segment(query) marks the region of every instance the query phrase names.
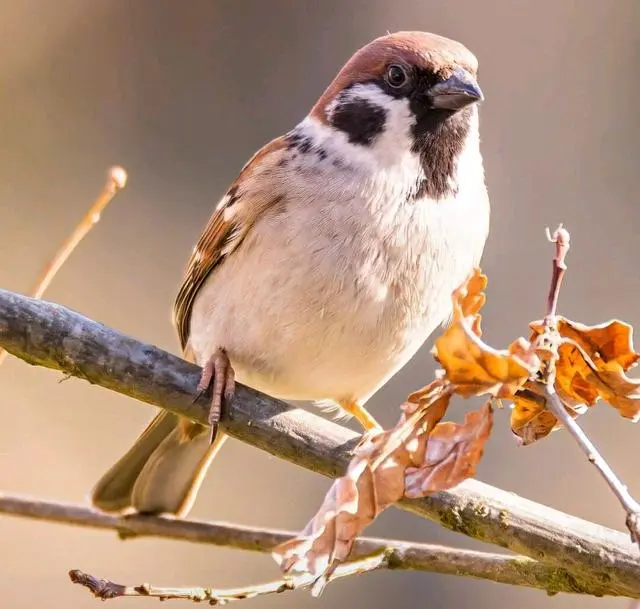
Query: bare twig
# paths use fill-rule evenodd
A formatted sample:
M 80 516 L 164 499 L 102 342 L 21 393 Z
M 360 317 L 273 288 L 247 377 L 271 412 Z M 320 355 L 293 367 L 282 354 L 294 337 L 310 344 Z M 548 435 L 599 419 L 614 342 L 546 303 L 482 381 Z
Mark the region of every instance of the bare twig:
M 98 221 L 102 212 L 118 191 L 126 186 L 127 175 L 124 169 L 116 166 L 109 170 L 106 183 L 94 202 L 81 219 L 71 234 L 63 243 L 52 260 L 43 270 L 40 276 L 34 284 L 31 294 L 34 298 L 41 298 L 58 271 L 73 251 Z
M 547 227 L 546 232 L 548 240 L 556 244 L 556 251 L 552 265 L 552 278 L 547 303 L 547 309 L 546 318 L 556 315 L 558 299 L 563 277 L 567 268 L 565 261 L 570 245 L 570 235 L 561 223 L 552 235 Z
M 631 535 L 631 540 L 636 543 L 640 543 L 640 505 L 631 495 L 626 487 L 601 455 L 595 446 L 575 420 L 569 414 L 554 389 L 554 373 L 547 376 L 546 391 L 547 405 L 576 441 L 589 460 L 597 469 L 620 502 L 627 515 L 626 523 Z
M 126 586 L 95 577 L 78 570 L 73 570 L 68 573 L 71 581 L 89 589 L 95 597 L 104 600 L 122 597 L 154 597 L 160 600 L 181 599 L 196 602 L 206 602 L 211 605 L 216 605 L 299 589 L 311 588 L 313 596 L 319 596 L 322 590 L 315 588 L 315 578 L 309 574 L 240 588 L 218 589 L 207 587 L 191 587 L 187 588 L 159 587 L 146 584 L 135 586 Z M 334 580 L 351 575 L 359 575 L 387 567 L 388 560 L 385 553 L 380 554 L 342 565 L 333 572 L 330 579 Z
M 58 305 L 0 290 L 0 345 L 27 362 L 61 371 L 206 424 L 209 405 L 207 398 L 192 400 L 202 369 L 155 347 L 144 344 Z M 638 553 L 624 534 L 579 519 L 474 480 L 469 480 L 446 492 L 440 492 L 421 500 L 402 500 L 397 506 L 433 520 L 453 530 L 567 570 L 580 582 L 590 580 L 622 596 L 635 596 L 640 576 Z M 220 423 L 223 431 L 258 448 L 298 465 L 332 477 L 343 474 L 360 435 L 307 411 L 293 407 L 238 384 L 234 401 Z
M 63 243 L 53 258 L 44 268 L 29 293 L 34 298 L 41 298 L 59 270 L 82 240 L 99 220 L 101 213 L 119 190 L 125 187 L 127 179 L 127 175 L 123 167 L 115 166 L 108 171 L 107 180 L 103 188 L 89 209 L 83 216 L 72 232 Z M 0 366 L 6 358 L 7 352 L 0 347 Z
M 396 570 L 414 570 L 478 578 L 505 584 L 542 589 L 552 593 L 558 592 L 594 595 L 619 595 L 640 597 L 640 579 L 633 589 L 618 589 L 616 579 L 604 583 L 597 578 L 581 578 L 573 576 L 568 570 L 561 567 L 547 566 L 531 558 L 447 547 L 438 545 L 361 537 L 356 542 L 350 558 L 356 560 L 382 553 L 388 558 L 384 568 Z M 153 537 L 202 543 L 270 554 L 274 547 L 294 537 L 295 532 L 191 520 L 177 520 L 148 516 L 120 517 L 96 511 L 86 507 L 12 495 L 0 494 L 0 513 L 32 519 L 116 531 L 122 539 L 141 537 Z
M 555 255 L 553 261 L 553 269 L 545 323 L 547 335 L 540 337 L 549 342 L 553 356 L 544 369 L 545 394 L 547 406 L 573 437 L 590 462 L 595 466 L 619 501 L 627 515 L 626 523 L 631 535 L 631 541 L 640 544 L 640 506 L 579 425 L 567 411 L 562 401 L 555 390 L 556 374 L 556 364 L 559 347 L 564 341 L 557 331 L 556 308 L 562 279 L 567 268 L 565 258 L 569 248 L 570 233 L 560 225 L 551 237 L 547 228 L 547 236 L 555 245 Z M 575 343 L 586 363 L 598 376 L 597 368 L 581 347 Z

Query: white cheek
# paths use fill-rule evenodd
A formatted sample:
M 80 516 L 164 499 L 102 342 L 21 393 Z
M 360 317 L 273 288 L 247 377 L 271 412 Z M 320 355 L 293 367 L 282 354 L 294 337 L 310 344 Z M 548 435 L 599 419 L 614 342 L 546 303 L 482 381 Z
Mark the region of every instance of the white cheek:
M 347 134 L 310 116 L 305 118 L 297 128 L 317 146 L 325 150 L 329 159 L 338 160 L 344 171 L 332 171 L 332 182 L 339 191 L 352 190 L 354 195 L 367 200 L 372 208 L 377 208 L 377 213 L 393 215 L 393 206 L 388 206 L 388 201 L 405 199 L 410 192 L 414 191 L 418 182 L 424 175 L 419 154 L 412 152 L 413 140 L 412 130 L 416 120 L 407 100 L 394 98 L 386 94 L 377 86 L 370 84 L 361 84 L 353 87 L 344 95 L 348 98 L 365 99 L 369 104 L 384 109 L 386 118 L 384 127 L 368 146 L 350 142 Z M 336 106 L 335 100 L 327 107 L 329 119 Z M 349 179 L 345 184 L 340 178 Z
M 365 146 L 350 144 L 346 135 L 333 129 L 320 125 L 332 134 L 335 143 L 340 144 L 340 150 L 336 149 L 357 164 L 379 170 L 383 170 L 402 162 L 410 153 L 413 140 L 411 132 L 416 120 L 410 109 L 408 100 L 393 98 L 382 91 L 378 86 L 371 84 L 357 84 L 342 96 L 342 100 L 357 99 L 364 99 L 372 105 L 384 109 L 386 116 L 385 125 L 383 131 L 377 135 L 371 145 Z M 330 119 L 338 100 L 334 100 L 326 108 L 327 115 Z M 306 118 L 303 123 L 310 120 Z
M 410 152 L 413 143 L 412 130 L 416 122 L 415 116 L 410 109 L 408 100 L 394 98 L 384 93 L 379 87 L 369 84 L 355 85 L 349 92 L 348 97 L 365 99 L 371 104 L 384 109 L 386 113 L 386 121 L 384 130 L 375 139 L 369 149 L 380 165 L 387 166 L 397 164 L 400 156 Z

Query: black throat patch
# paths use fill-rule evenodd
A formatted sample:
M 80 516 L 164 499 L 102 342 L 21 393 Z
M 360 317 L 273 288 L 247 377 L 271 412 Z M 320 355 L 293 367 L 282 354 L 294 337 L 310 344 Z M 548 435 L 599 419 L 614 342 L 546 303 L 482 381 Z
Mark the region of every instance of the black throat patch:
M 458 189 L 455 179 L 458 158 L 464 147 L 466 139 L 469 133 L 472 109 L 466 108 L 456 113 L 432 109 L 426 111 L 421 107 L 416 108 L 411 101 L 412 109 L 416 115 L 417 120 L 412 130 L 414 136 L 413 151 L 419 154 L 424 175 L 417 188 L 416 198 L 426 196 L 432 199 L 437 199 L 455 195 Z
M 425 197 L 439 199 L 454 195 L 458 192 L 455 181 L 458 156 L 462 151 L 469 133 L 473 109 L 469 107 L 456 112 L 434 109 L 426 102 L 424 93 L 434 81 L 432 75 L 424 73 L 417 76 L 417 86 L 410 92 L 392 90 L 383 79 L 375 79 L 362 84 L 374 84 L 390 97 L 407 100 L 416 122 L 412 129 L 413 142 L 411 150 L 419 155 L 424 175 L 419 179 L 414 192 L 413 199 Z M 352 87 L 347 87 L 340 95 L 330 116 L 331 125 L 345 133 L 350 143 L 366 146 L 371 146 L 386 127 L 387 110 L 366 98 L 349 92 Z

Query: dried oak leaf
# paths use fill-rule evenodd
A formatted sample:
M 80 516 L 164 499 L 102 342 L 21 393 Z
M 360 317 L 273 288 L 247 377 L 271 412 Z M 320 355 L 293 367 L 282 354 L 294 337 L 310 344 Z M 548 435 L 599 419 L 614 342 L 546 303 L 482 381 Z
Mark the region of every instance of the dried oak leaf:
M 380 513 L 403 496 L 414 498 L 450 488 L 474 474 L 492 427 L 492 409 L 489 401 L 480 410 L 466 414 L 464 423 L 440 422 L 446 412 L 454 387 L 442 379 L 438 379 L 423 389 L 410 395 L 402 406 L 403 414 L 395 428 L 364 440 L 356 450 L 345 476 L 336 480 L 327 494 L 320 509 L 298 537 L 276 547 L 272 555 L 285 574 L 294 572 L 311 574 L 316 580 L 311 590 L 314 595 L 319 595 L 336 566 L 348 558 L 356 538 Z
M 466 414 L 464 423 L 442 422 L 437 424 L 427 439 L 425 457 L 420 467 L 407 467 L 405 479 L 405 496 L 409 498 L 419 498 L 434 492 L 451 488 L 475 474 L 476 468 L 483 454 L 485 444 L 491 432 L 493 421 L 493 409 L 489 400 L 480 409 Z
M 417 466 L 424 461 L 426 438 L 446 412 L 452 391 L 443 380 L 436 380 L 424 389 L 411 395 L 403 407 L 401 419 L 394 428 L 363 440 L 356 450 L 345 475 L 334 481 L 319 510 L 298 537 L 279 545 L 273 550 L 272 555 L 284 573 L 307 573 L 317 578 L 311 593 L 318 595 L 337 565 L 348 557 L 357 535 L 383 511 L 403 496 L 405 485 L 405 471 L 410 465 Z
M 562 400 L 580 402 L 591 407 L 601 398 L 619 411 L 622 416 L 636 422 L 640 419 L 640 380 L 630 378 L 624 373 L 636 365 L 640 357 L 634 350 L 632 341 L 633 331 L 631 326 L 616 319 L 596 326 L 589 326 L 561 317 L 557 317 L 557 328 L 560 336 L 568 341 L 560 345 L 558 351 L 559 357 L 556 367 L 556 389 Z M 543 332 L 543 326 L 539 321 L 531 324 L 535 337 Z M 591 362 L 586 361 L 581 350 L 587 355 Z
M 558 334 L 567 341 L 559 345 L 555 389 L 573 419 L 582 414 L 599 400 L 603 399 L 616 408 L 622 416 L 635 422 L 640 419 L 640 382 L 626 376 L 625 372 L 637 364 L 640 355 L 633 350 L 632 336 L 633 330 L 631 326 L 616 319 L 596 326 L 589 326 L 560 317 L 556 317 Z M 553 413 L 546 409 L 543 386 L 529 381 L 513 398 L 514 405 L 511 415 L 511 428 L 520 443 L 528 445 L 544 437 L 561 426 Z M 533 341 L 546 331 L 542 320 L 531 323 Z M 591 360 L 591 364 L 585 359 L 583 352 Z
M 546 403 L 543 393 L 543 386 L 531 381 L 527 381 L 521 390 L 512 397 L 513 407 L 511 414 L 511 430 L 520 445 L 529 445 L 545 437 L 561 427 L 555 415 L 546 408 Z M 583 404 L 564 401 L 565 407 L 574 419 L 587 409 Z
M 507 350 L 496 350 L 481 340 L 481 316 L 479 312 L 485 301 L 484 290 L 487 284 L 486 276 L 476 269 L 464 284 L 453 293 L 453 315 L 451 324 L 436 341 L 432 352 L 444 371 L 444 377 L 456 386 L 456 392 L 464 396 L 488 394 L 503 398 L 511 397 L 539 367 L 540 362 L 530 343 L 523 338 L 514 341 Z

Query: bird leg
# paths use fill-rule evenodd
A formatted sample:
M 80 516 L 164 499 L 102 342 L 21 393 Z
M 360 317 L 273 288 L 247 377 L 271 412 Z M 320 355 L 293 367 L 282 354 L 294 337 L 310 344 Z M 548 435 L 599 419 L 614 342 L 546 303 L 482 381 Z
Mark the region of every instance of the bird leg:
M 202 372 L 197 388 L 197 392 L 194 401 L 203 396 L 208 390 L 211 385 L 212 389 L 212 399 L 208 419 L 211 430 L 211 443 L 215 440 L 220 419 L 223 399 L 229 404 L 233 397 L 235 390 L 235 374 L 226 351 L 222 348 L 218 348 L 204 366 Z
M 343 399 L 343 400 L 338 401 L 339 406 L 348 413 L 356 418 L 366 431 L 366 435 L 374 435 L 383 431 L 383 428 L 367 410 L 365 407 L 352 400 Z

